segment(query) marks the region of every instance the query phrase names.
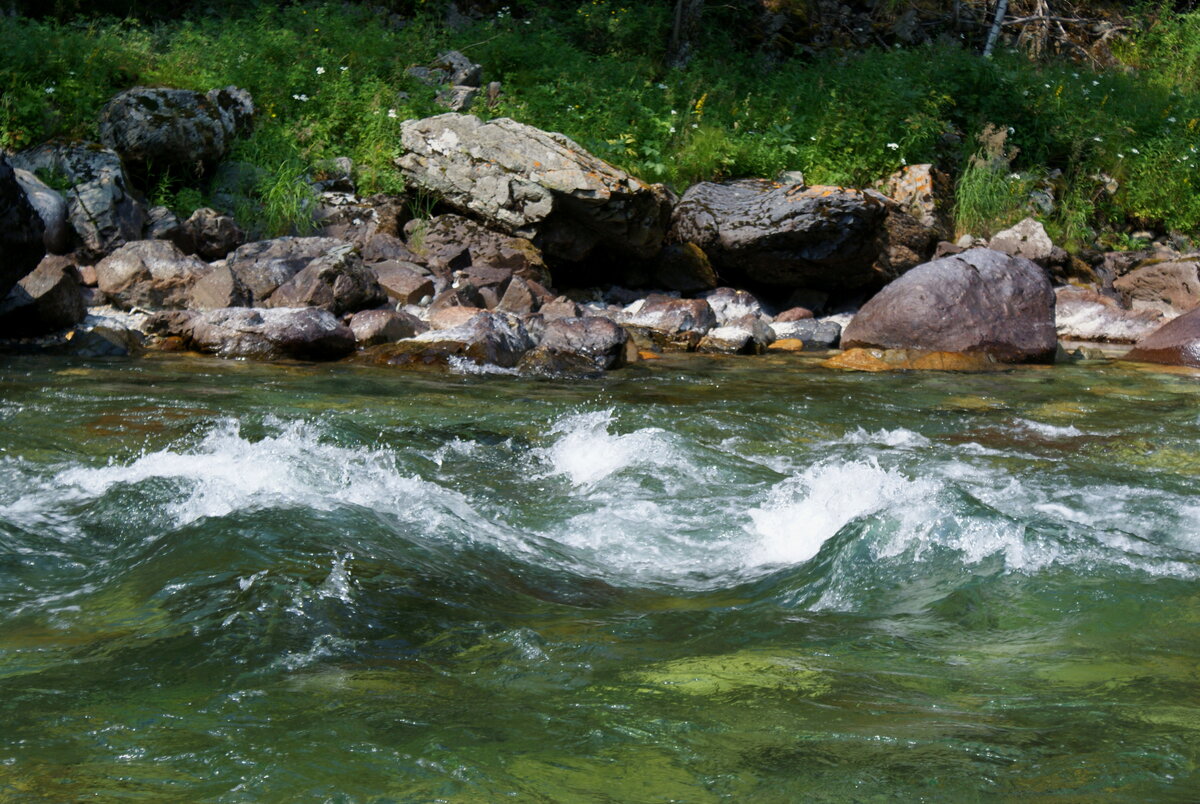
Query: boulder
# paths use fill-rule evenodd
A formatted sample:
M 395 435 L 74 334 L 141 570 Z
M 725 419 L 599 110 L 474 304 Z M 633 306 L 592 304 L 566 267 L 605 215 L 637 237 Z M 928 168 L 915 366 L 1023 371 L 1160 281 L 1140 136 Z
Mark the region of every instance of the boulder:
M 774 317 L 773 323 L 789 323 L 803 320 L 814 319 L 814 312 L 809 308 L 797 306 L 788 308 L 784 310 Z
M 1128 360 L 1200 368 L 1200 307 L 1182 315 L 1167 323 L 1135 344 L 1134 348 L 1124 357 Z
M 513 277 L 508 284 L 495 309 L 502 312 L 521 315 L 536 312 L 541 306 L 544 301 L 548 301 L 549 292 L 536 283 L 524 280 L 520 277 Z
M 285 357 L 316 360 L 335 359 L 349 354 L 355 347 L 354 333 L 329 312 L 313 308 L 228 308 L 206 312 L 176 311 L 156 313 L 146 323 L 147 330 L 160 336 L 181 338 L 190 348 L 224 357 L 256 358 L 267 359 Z
M 1130 310 L 1124 307 L 1115 299 L 1090 288 L 1064 286 L 1055 289 L 1056 300 L 1055 315 L 1057 333 L 1060 339 L 1117 343 L 1135 343 L 1155 330 L 1168 320 L 1160 310 Z
M 580 317 L 583 313 L 578 303 L 564 296 L 560 296 L 543 303 L 538 311 L 544 321 L 548 322 L 560 318 L 569 318 Z
M 1174 317 L 1200 306 L 1200 259 L 1175 259 L 1144 264 L 1114 281 L 1113 286 L 1130 308 L 1137 310 L 1158 310 L 1170 317 Z
M 123 309 L 136 307 L 147 309 L 180 309 L 187 306 L 189 292 L 193 284 L 211 270 L 210 266 L 193 256 L 184 255 L 172 242 L 161 240 L 143 240 L 125 244 L 95 265 L 98 286 L 115 305 Z
M 399 311 L 378 309 L 361 311 L 353 315 L 349 322 L 349 326 L 358 344 L 363 347 L 393 342 L 418 335 L 429 330 L 429 325 L 414 316 Z
M 294 276 L 275 290 L 266 301 L 267 307 L 317 307 L 339 315 L 375 307 L 386 302 L 387 296 L 377 280 L 376 273 L 364 264 L 359 256 L 352 251 L 344 249 L 318 256 Z
M 546 323 L 541 339 L 536 351 L 542 353 L 536 358 L 544 369 L 552 363 L 545 358 L 569 356 L 574 363 L 576 358 L 582 358 L 592 369 L 603 370 L 619 368 L 636 359 L 636 352 L 626 329 L 607 319 L 594 317 L 588 318 L 557 318 Z
M 31 172 L 17 168 L 14 173 L 32 207 L 36 210 L 44 225 L 43 241 L 46 251 L 51 254 L 66 254 L 72 250 L 74 233 L 68 220 L 68 207 L 65 198 L 40 180 Z
M 209 208 L 199 208 L 180 226 L 176 235 L 171 238 L 185 253 L 194 254 L 208 261 L 223 259 L 231 252 L 246 242 L 246 235 L 233 218 Z
M 773 335 L 780 340 L 799 340 L 809 349 L 827 349 L 837 347 L 842 336 L 842 326 L 835 321 L 819 320 L 810 317 L 791 320 L 776 319 L 770 326 Z
M 426 65 L 410 67 L 405 73 L 431 86 L 440 86 L 447 85 L 479 88 L 482 83 L 482 66 L 473 62 L 458 50 L 451 50 L 439 54 L 433 61 Z
M 0 152 L 0 301 L 5 298 L 18 281 L 36 268 L 46 252 L 44 240 L 45 228 L 39 213 L 29 201 L 25 192 L 4 154 Z
M 225 261 L 224 265 L 215 266 L 211 272 L 196 283 L 189 306 L 201 310 L 219 309 L 225 306 L 262 306 L 279 287 L 293 278 L 318 257 L 339 255 L 353 251 L 353 246 L 342 241 L 330 238 L 289 236 L 246 244 L 237 248 Z
M 477 315 L 484 312 L 484 308 L 476 306 L 448 306 L 431 310 L 428 322 L 429 328 L 433 330 L 447 330 L 456 328 L 465 324 Z
M 387 233 L 377 232 L 361 246 L 360 250 L 364 260 L 369 264 L 388 261 L 393 261 L 417 264 L 422 262 L 421 258 L 412 251 L 399 236 Z
M 491 228 L 533 240 L 549 256 L 576 263 L 597 250 L 648 259 L 657 253 L 662 243 L 669 216 L 669 200 L 663 188 L 650 186 L 584 151 L 579 145 L 561 134 L 549 133 L 504 117 L 486 123 L 471 115 L 446 114 L 402 124 L 402 144 L 406 153 L 395 161 L 409 185 L 429 191 L 454 208 L 483 220 Z
M 939 259 L 910 270 L 867 302 L 846 328 L 840 341 L 845 349 L 860 347 L 950 352 L 983 352 L 1005 362 L 1053 361 L 1056 348 L 1053 290 L 1043 270 L 1028 260 L 988 249 L 972 249 L 962 254 Z
M 1055 256 L 1055 246 L 1041 223 L 1034 218 L 1025 218 L 1017 224 L 994 235 L 987 246 L 992 249 L 1012 256 L 1025 258 L 1044 267 L 1048 265 Z
M 900 209 L 898 204 L 875 192 L 829 187 L 807 187 L 801 184 L 783 185 L 763 180 L 746 180 L 723 183 L 700 183 L 688 189 L 672 214 L 671 240 L 694 243 L 703 249 L 721 275 L 741 276 L 755 283 L 780 288 L 806 288 L 825 291 L 842 291 L 877 287 L 928 256 L 934 246 L 934 234 Z
M 374 270 L 379 284 L 389 298 L 400 304 L 418 304 L 427 297 L 431 300 L 435 293 L 435 287 L 433 282 L 421 266 L 411 263 L 390 260 L 373 264 L 369 267 Z
M 713 311 L 717 326 L 724 326 L 734 321 L 750 316 L 763 318 L 766 314 L 759 300 L 752 294 L 746 291 L 725 287 L 721 287 L 703 295 L 704 299 Z
M 143 239 L 167 239 L 179 244 L 181 224 L 174 212 L 164 206 L 155 206 L 147 210 L 143 234 Z
M 504 314 L 481 311 L 465 322 L 451 329 L 431 330 L 406 340 L 376 348 L 371 356 L 374 361 L 382 364 L 404 366 L 447 364 L 454 358 L 466 360 L 479 365 L 490 365 L 508 368 L 516 366 L 521 357 L 535 345 L 520 319 Z
M 103 144 L 118 153 L 133 170 L 143 173 L 149 168 L 159 172 L 169 168 L 182 171 L 187 175 L 210 170 L 224 158 L 236 136 L 249 128 L 254 116 L 253 102 L 248 92 L 234 87 L 210 91 L 206 94 L 182 89 L 135 87 L 116 94 L 101 111 L 99 123 L 100 138 Z
M 883 182 L 881 189 L 884 194 L 898 203 L 903 210 L 913 217 L 939 238 L 948 239 L 954 235 L 953 212 L 954 207 L 953 184 L 948 175 L 929 164 L 907 165 Z
M 674 351 L 694 351 L 705 334 L 717 325 L 716 317 L 708 303 L 702 299 L 682 299 L 653 295 L 631 305 L 618 315 L 617 322 L 627 327 L 640 348 L 652 350 L 659 349 Z
M 426 220 L 413 221 L 405 227 L 409 235 L 408 247 L 416 254 L 416 258 L 424 261 L 436 270 L 452 271 L 473 268 L 505 269 L 514 275 L 543 284 L 549 284 L 550 275 L 540 250 L 527 238 L 513 236 L 491 230 L 476 222 L 458 215 L 445 214 Z
M 141 239 L 146 212 L 132 192 L 120 158 L 115 151 L 94 144 L 75 142 L 51 142 L 12 157 L 12 165 L 36 174 L 58 176 L 71 185 L 66 193 L 68 221 L 81 241 L 83 250 L 87 255 L 96 257 L 108 254 L 125 243 Z
M 67 329 L 82 321 L 86 315 L 82 282 L 74 265 L 64 258 L 51 256 L 43 260 L 34 271 L 22 278 L 0 304 L 0 337 L 24 337 L 40 335 Z
M 746 315 L 739 319 L 735 319 L 710 330 L 701 340 L 697 347 L 697 352 L 733 354 L 763 354 L 776 339 L 772 329 L 758 317 L 753 315 Z

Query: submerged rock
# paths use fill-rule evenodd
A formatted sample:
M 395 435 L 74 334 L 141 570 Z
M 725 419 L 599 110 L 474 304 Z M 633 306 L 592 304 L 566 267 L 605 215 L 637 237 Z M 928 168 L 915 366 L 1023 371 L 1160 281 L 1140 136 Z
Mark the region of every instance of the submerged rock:
M 1009 367 L 984 352 L 970 353 L 903 349 L 887 349 L 853 348 L 824 361 L 822 365 L 831 368 L 872 372 L 914 370 L 976 372 L 1001 370 Z
M 983 352 L 1005 362 L 1050 362 L 1057 346 L 1054 317 L 1055 295 L 1043 270 L 1028 260 L 987 249 L 973 249 L 958 255 L 939 259 L 914 268 L 868 301 L 845 329 L 841 341 L 843 348 L 909 349 L 936 352 Z

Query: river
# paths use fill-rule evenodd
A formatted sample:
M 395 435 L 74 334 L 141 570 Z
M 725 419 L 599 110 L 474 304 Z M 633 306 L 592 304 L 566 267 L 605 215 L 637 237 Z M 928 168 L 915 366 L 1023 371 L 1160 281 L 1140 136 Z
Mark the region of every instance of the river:
M 161 355 L 136 361 L 5 358 L 0 363 L 0 801 L 513 801 L 559 802 L 1196 801 L 1200 795 L 1200 384 L 1197 375 L 1094 361 L 989 374 L 835 373 L 803 358 L 663 358 L 586 382 L 387 370 L 350 365 L 271 365 Z

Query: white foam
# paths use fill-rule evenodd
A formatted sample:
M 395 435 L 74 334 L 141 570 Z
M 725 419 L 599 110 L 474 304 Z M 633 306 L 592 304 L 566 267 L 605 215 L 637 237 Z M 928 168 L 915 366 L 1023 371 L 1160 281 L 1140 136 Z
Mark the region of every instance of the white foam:
M 489 363 L 478 363 L 468 358 L 458 355 L 451 355 L 447 360 L 448 367 L 452 373 L 471 375 L 502 375 L 515 376 L 520 372 L 514 367 L 508 368 Z
M 903 503 L 916 504 L 936 493 L 938 485 L 926 480 L 910 480 L 897 471 L 882 468 L 874 458 L 854 462 L 823 461 L 776 486 L 765 504 L 748 512 L 759 542 L 748 558 L 755 564 L 794 564 L 806 561 L 815 556 L 825 542 L 853 520 L 886 507 Z
M 1073 425 L 1059 426 L 1020 418 L 1015 420 L 1014 424 L 1020 429 L 1032 432 L 1047 438 L 1057 438 L 1080 437 L 1086 434 Z
M 551 432 L 559 436 L 551 446 L 537 451 L 538 455 L 550 465 L 551 473 L 569 476 L 574 486 L 589 486 L 629 467 L 664 465 L 677 461 L 679 457 L 665 432 L 657 428 L 640 429 L 628 434 L 614 435 L 608 432 L 613 419 L 613 411 L 609 409 L 564 417 L 555 424 Z
M 911 449 L 928 447 L 931 443 L 929 439 L 916 432 L 904 428 L 886 429 L 870 432 L 859 426 L 855 431 L 846 433 L 839 443 L 854 445 L 880 445 L 895 448 Z

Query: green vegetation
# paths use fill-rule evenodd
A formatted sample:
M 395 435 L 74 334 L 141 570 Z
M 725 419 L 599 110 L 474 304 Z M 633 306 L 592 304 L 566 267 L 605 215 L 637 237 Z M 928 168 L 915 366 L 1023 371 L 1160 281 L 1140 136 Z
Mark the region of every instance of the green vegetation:
M 960 227 L 980 233 L 1036 213 L 1059 239 L 1078 244 L 1105 232 L 1152 226 L 1193 235 L 1200 231 L 1200 84 L 1200 14 L 1159 9 L 1117 49 L 1120 60 L 1134 68 L 1094 69 L 1072 62 L 1035 63 L 1020 53 L 1002 52 L 986 61 L 975 50 L 947 43 L 890 49 L 878 48 L 782 60 L 745 45 L 710 19 L 686 69 L 664 68 L 670 4 L 590 0 L 578 4 L 514 4 L 456 31 L 418 8 L 401 21 L 352 5 L 253 6 L 239 13 L 148 24 L 107 19 L 46 22 L 0 17 L 6 56 L 0 68 L 0 148 L 19 150 L 52 136 L 94 137 L 97 112 L 111 94 L 138 83 L 200 89 L 236 84 L 251 91 L 261 111 L 258 126 L 232 157 L 264 169 L 251 191 L 238 202 L 257 229 L 282 232 L 304 216 L 306 196 L 295 180 L 325 158 L 350 156 L 363 193 L 400 191 L 391 163 L 398 151 L 400 121 L 439 112 L 432 90 L 407 77 L 404 70 L 454 46 L 485 66 L 485 80 L 503 81 L 504 93 L 492 109 L 477 101 L 475 114 L 505 116 L 567 134 L 600 156 L 645 179 L 684 188 L 689 182 L 802 170 L 809 182 L 866 186 L 908 163 L 935 162 L 957 177 Z M 182 208 L 211 200 L 192 176 L 160 178 L 152 195 Z M 1007 133 L 1004 158 L 989 156 L 979 138 L 988 126 Z

